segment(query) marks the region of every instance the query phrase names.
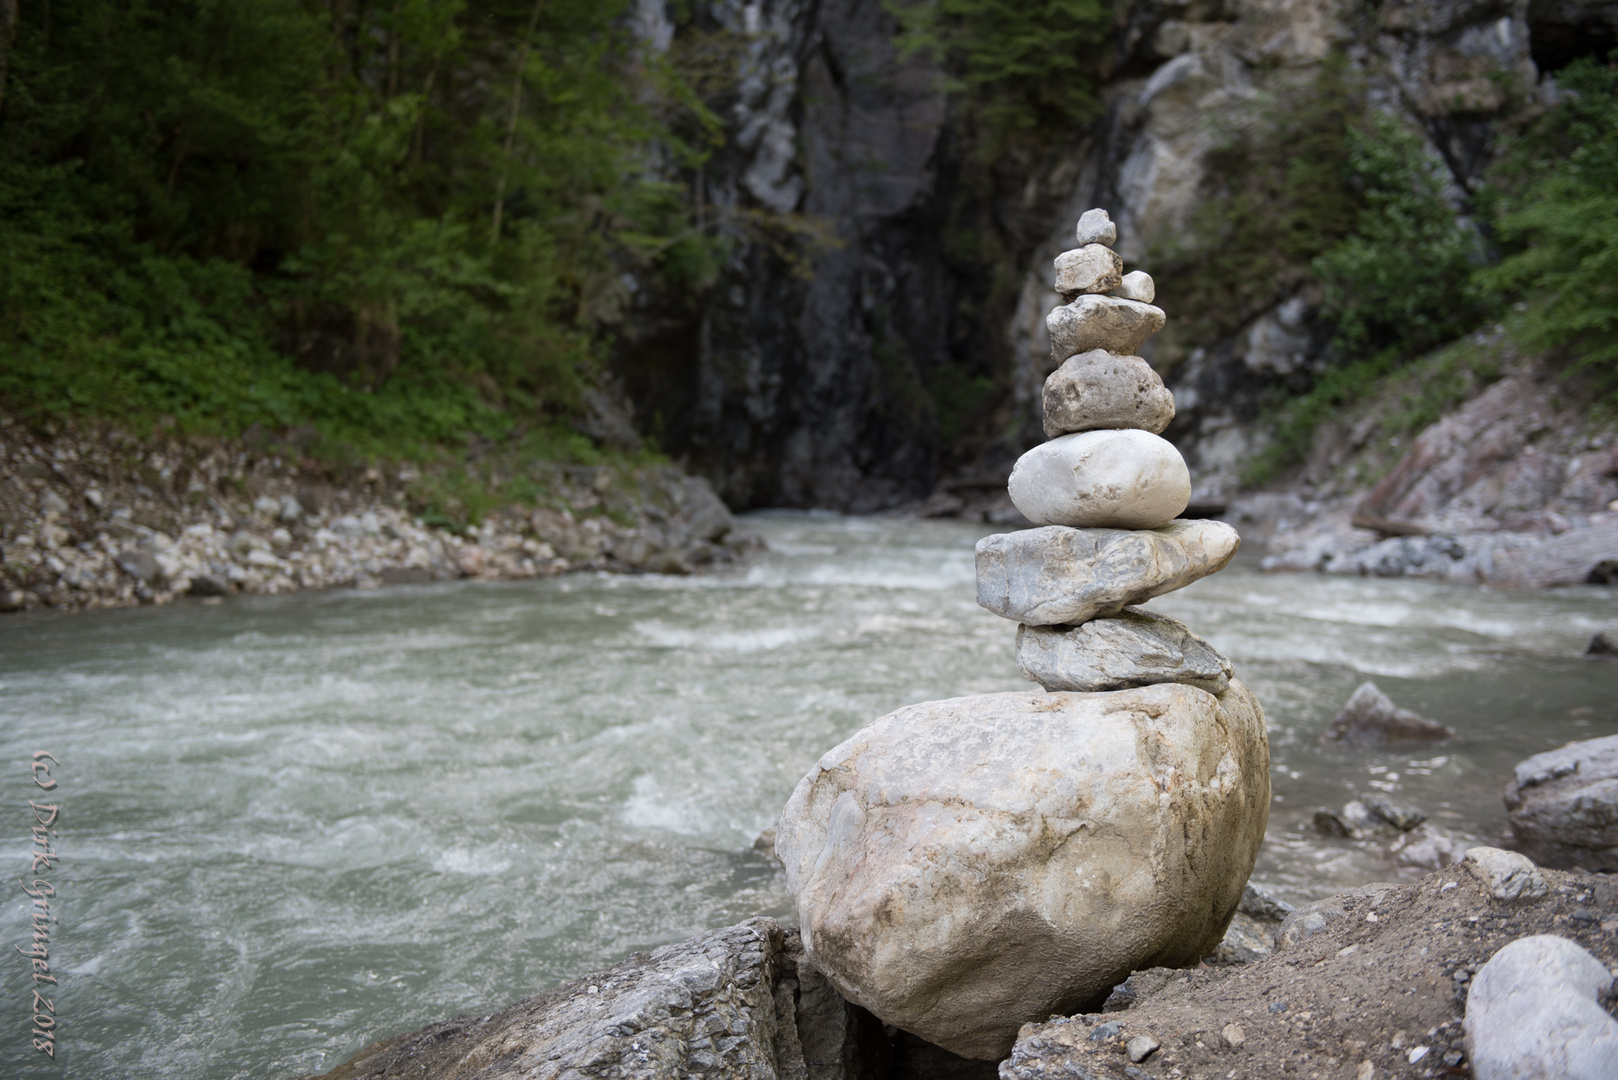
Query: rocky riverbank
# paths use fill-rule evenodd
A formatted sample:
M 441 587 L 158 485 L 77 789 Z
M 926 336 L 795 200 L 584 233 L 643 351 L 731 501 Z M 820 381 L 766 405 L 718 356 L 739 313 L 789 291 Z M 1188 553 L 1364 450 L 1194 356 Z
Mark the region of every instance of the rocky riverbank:
M 285 443 L 271 446 L 164 436 L 141 439 L 111 427 L 77 428 L 42 435 L 10 416 L 0 415 L 0 612 L 164 604 L 182 597 L 214 598 L 233 593 L 279 593 L 311 588 L 376 586 L 458 578 L 521 579 L 581 570 L 684 573 L 731 562 L 760 541 L 736 532 L 731 514 L 706 482 L 669 465 L 566 466 L 548 462 L 520 463 L 530 500 L 498 507 L 464 528 L 423 515 L 424 494 L 437 478 L 429 469 L 412 464 L 339 466 L 310 460 Z M 491 488 L 511 478 L 488 474 Z
M 1470 859 L 1409 884 L 1374 884 L 1323 900 L 1286 916 L 1274 954 L 1254 962 L 1136 972 L 1118 987 L 1101 1010 L 1024 1026 L 1009 1057 L 999 1063 L 967 1061 L 907 1035 L 843 1000 L 803 954 L 797 931 L 760 918 L 635 956 L 490 1015 L 447 1021 L 376 1043 L 322 1080 L 372 1080 L 405 1075 L 431 1080 L 505 1080 L 518 1077 L 704 1077 L 794 1080 L 1031 1080 L 1171 1077 L 1425 1078 L 1472 1075 L 1464 1023 L 1471 984 L 1498 949 L 1527 935 L 1550 934 L 1575 942 L 1611 969 L 1618 960 L 1618 890 L 1607 875 L 1532 869 L 1520 857 L 1486 848 Z

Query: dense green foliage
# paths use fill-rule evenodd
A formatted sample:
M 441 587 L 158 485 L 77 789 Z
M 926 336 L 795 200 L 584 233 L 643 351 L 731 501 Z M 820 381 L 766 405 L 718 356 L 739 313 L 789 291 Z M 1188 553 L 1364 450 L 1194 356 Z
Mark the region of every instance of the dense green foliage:
M 672 64 L 639 55 L 623 28 L 624 0 L 405 0 L 369 5 L 353 0 L 57 0 L 23 6 L 0 107 L 0 399 L 29 413 L 87 411 L 140 423 L 171 415 L 183 429 L 233 433 L 250 426 L 312 426 L 328 444 L 395 452 L 547 423 L 570 410 L 591 376 L 598 341 L 621 307 L 625 266 L 697 283 L 712 271 L 714 242 L 692 224 L 682 179 L 712 147 L 718 124 Z
M 1484 313 L 1471 277 L 1482 256 L 1478 234 L 1464 223 L 1444 197 L 1441 164 L 1429 157 L 1419 136 L 1387 114 L 1376 114 L 1346 132 L 1347 178 L 1360 203 L 1352 231 L 1312 261 L 1312 268 L 1324 287 L 1323 316 L 1336 327 L 1335 348 L 1350 358 L 1385 352 L 1399 359 L 1446 341 L 1475 325 Z
M 1171 331 L 1176 339 L 1206 342 L 1232 332 L 1310 280 L 1311 262 L 1354 229 L 1358 206 L 1352 180 L 1349 133 L 1363 122 L 1362 93 L 1350 66 L 1335 54 L 1311 77 L 1265 101 L 1246 115 L 1246 123 L 1218 131 L 1218 142 L 1208 157 L 1205 190 L 1185 233 L 1168 237 L 1152 254 L 1151 263 L 1161 280 L 1160 295 L 1178 317 Z
M 1505 295 L 1521 297 L 1528 305 L 1514 327 L 1530 346 L 1568 349 L 1576 366 L 1594 368 L 1602 382 L 1618 382 L 1618 55 L 1616 51 L 1605 66 L 1588 59 L 1577 61 L 1557 75 L 1564 100 L 1510 145 L 1495 172 L 1495 214 L 1500 236 L 1510 249 L 1498 265 L 1479 273 L 1482 284 Z

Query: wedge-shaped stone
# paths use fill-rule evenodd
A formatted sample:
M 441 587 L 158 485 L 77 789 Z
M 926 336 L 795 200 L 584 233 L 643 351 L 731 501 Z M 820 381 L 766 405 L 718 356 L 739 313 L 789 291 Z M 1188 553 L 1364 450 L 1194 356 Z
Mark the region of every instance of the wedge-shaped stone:
M 1104 293 L 1119 288 L 1122 282 L 1123 261 L 1121 256 L 1102 244 L 1089 244 L 1083 247 L 1064 252 L 1054 259 L 1056 274 L 1055 287 L 1057 292 L 1068 297 L 1082 293 Z
M 1234 669 L 1226 658 L 1177 620 L 1137 609 L 1127 609 L 1116 616 L 1096 618 L 1075 627 L 1019 626 L 1016 653 L 1022 674 L 1048 691 L 1108 691 L 1171 682 L 1195 686 L 1217 694 L 1227 689 Z
M 1043 395 L 1044 432 L 1050 437 L 1087 430 L 1131 428 L 1159 434 L 1175 416 L 1174 398 L 1159 376 L 1140 356 L 1117 356 L 1102 350 L 1093 350 L 1070 358 L 1045 380 Z
M 1015 507 L 1035 525 L 1145 529 L 1161 527 L 1179 515 L 1188 506 L 1191 488 L 1188 469 L 1178 450 L 1164 439 L 1144 431 L 1124 429 L 1081 432 L 1065 435 L 1030 449 L 1018 460 L 1008 481 L 1008 492 Z
M 1164 327 L 1166 317 L 1162 310 L 1154 306 L 1118 297 L 1084 294 L 1070 303 L 1054 308 L 1046 317 L 1052 348 L 1052 356 L 1058 363 L 1076 354 L 1101 348 L 1122 355 L 1136 353 L 1146 338 Z
M 1131 970 L 1194 965 L 1216 948 L 1241 898 L 1264 833 L 1270 797 L 1268 749 L 1262 710 L 1248 689 L 1234 681 L 1223 695 L 1174 684 L 1095 694 L 1002 693 L 911 705 L 883 717 L 824 755 L 795 789 L 783 813 L 776 841 L 809 959 L 848 998 L 887 1022 L 963 1056 L 987 1060 L 1005 1058 L 1021 1025 L 1060 1013 L 1095 1011 Z
M 1239 536 L 1231 525 L 1211 520 L 1184 520 L 1150 531 L 1046 527 L 984 537 L 976 546 L 977 595 L 979 604 L 997 615 L 1033 626 L 1076 625 L 1178 589 L 1224 568 L 1239 548 Z

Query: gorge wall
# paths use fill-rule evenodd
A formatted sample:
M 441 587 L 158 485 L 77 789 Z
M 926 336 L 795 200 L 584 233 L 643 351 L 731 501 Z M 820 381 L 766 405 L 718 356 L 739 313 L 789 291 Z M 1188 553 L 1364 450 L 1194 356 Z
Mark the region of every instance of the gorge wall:
M 1039 440 L 1039 389 L 1050 367 L 1043 315 L 1055 302 L 1049 260 L 1071 244 L 1071 223 L 1085 207 L 1106 206 L 1119 224 L 1120 250 L 1130 264 L 1153 270 L 1148 256 L 1182 231 L 1206 191 L 1209 156 L 1228 133 L 1256 119 L 1335 54 L 1346 56 L 1371 107 L 1403 114 L 1442 164 L 1457 200 L 1477 186 L 1511 87 L 1528 96 L 1545 93 L 1541 72 L 1613 45 L 1618 5 L 1564 0 L 1405 0 L 1359 5 L 1333 0 L 1136 0 L 1119 10 L 1100 64 L 1099 112 L 1092 122 L 972 169 L 961 113 L 932 57 L 900 54 L 895 19 L 881 0 L 726 0 L 701 6 L 697 25 L 739 42 L 734 83 L 719 102 L 727 137 L 691 193 L 709 222 L 734 240 L 727 261 L 698 304 L 681 304 L 630 277 L 633 299 L 615 348 L 614 371 L 641 431 L 710 480 L 732 506 L 820 506 L 859 513 L 923 498 L 944 478 L 997 485 L 1019 451 Z M 1150 361 L 1165 374 L 1181 411 L 1168 435 L 1187 453 L 1201 502 L 1221 502 L 1233 493 L 1260 406 L 1273 386 L 1304 387 L 1323 363 L 1327 332 L 1314 316 L 1319 299 L 1303 289 L 1243 315 L 1239 329 L 1205 341 L 1182 338 Z M 637 28 L 651 49 L 678 48 L 677 32 L 658 0 L 641 0 Z M 1175 297 L 1160 297 L 1174 324 Z

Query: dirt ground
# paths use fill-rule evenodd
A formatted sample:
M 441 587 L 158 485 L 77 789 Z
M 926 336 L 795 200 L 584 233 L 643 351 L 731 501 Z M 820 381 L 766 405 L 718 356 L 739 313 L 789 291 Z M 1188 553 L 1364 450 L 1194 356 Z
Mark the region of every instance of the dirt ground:
M 1293 1076 L 1303 1080 L 1470 1076 L 1462 1032 L 1467 983 L 1497 950 L 1519 937 L 1551 933 L 1576 941 L 1611 969 L 1618 966 L 1618 881 L 1615 876 L 1542 870 L 1549 892 L 1539 900 L 1498 901 L 1463 863 L 1410 884 L 1367 887 L 1339 899 L 1340 913 L 1324 929 L 1258 963 L 1192 971 L 1157 969 L 1130 977 L 1135 1001 L 1120 1010 L 1058 1019 L 1024 1028 L 1011 1058 L 999 1066 L 1001 1080 L 1099 1080 L 1104 1077 L 1181 1077 L 1206 1080 Z M 1161 1045 L 1140 1063 L 1131 1063 L 1125 1046 L 1143 1034 Z M 1109 1004 L 1124 1007 L 1127 994 L 1116 994 Z

